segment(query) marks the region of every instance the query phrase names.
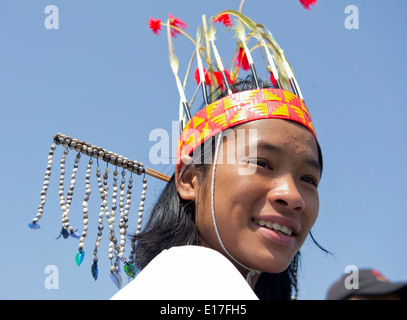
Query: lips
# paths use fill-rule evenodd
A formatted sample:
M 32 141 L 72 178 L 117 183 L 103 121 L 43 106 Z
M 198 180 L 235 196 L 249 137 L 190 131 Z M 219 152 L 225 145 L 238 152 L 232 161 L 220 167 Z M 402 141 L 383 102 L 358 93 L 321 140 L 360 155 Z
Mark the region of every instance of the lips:
M 253 219 L 253 222 L 258 225 L 262 227 L 265 227 L 272 230 L 280 232 L 289 236 L 291 236 L 293 232 L 291 228 L 285 225 L 282 225 L 278 223 L 274 223 L 270 221 L 255 219 Z
M 282 245 L 286 246 L 290 246 L 294 244 L 297 235 L 300 230 L 300 226 L 298 222 L 292 219 L 280 216 L 262 216 L 257 218 L 253 218 L 252 221 L 257 226 L 259 231 L 264 237 L 273 242 Z

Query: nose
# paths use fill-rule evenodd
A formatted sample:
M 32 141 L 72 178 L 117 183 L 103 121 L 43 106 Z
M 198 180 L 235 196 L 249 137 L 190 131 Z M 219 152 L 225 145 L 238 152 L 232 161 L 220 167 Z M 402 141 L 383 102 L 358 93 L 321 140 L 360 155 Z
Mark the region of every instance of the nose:
M 277 206 L 282 207 L 286 210 L 304 211 L 305 207 L 305 203 L 303 198 L 291 174 L 286 174 L 272 180 L 273 185 L 267 195 L 267 198 L 270 203 Z

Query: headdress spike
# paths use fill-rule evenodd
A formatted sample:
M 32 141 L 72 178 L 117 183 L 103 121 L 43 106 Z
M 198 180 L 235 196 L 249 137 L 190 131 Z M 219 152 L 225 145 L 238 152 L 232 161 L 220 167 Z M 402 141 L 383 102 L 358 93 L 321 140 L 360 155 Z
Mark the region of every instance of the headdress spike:
M 304 100 L 298 84 L 296 80 L 293 72 L 291 67 L 288 62 L 284 54 L 283 55 L 283 60 L 286 71 L 290 81 L 290 84 L 295 94 L 303 100 Z
M 287 61 L 282 49 L 280 47 L 269 30 L 262 24 L 258 24 L 259 28 L 263 29 L 262 37 L 266 40 L 268 44 L 272 49 L 279 72 L 282 89 L 290 91 L 290 90 L 294 90 L 290 80 L 293 78 L 291 68 L 287 68 Z
M 225 71 L 223 63 L 220 57 L 219 53 L 215 44 L 215 38 L 216 30 L 214 26 L 214 18 L 212 17 L 210 21 L 210 25 L 209 30 L 208 37 L 214 52 L 216 62 L 220 71 L 222 75 L 223 80 L 228 91 L 229 96 L 232 92 L 228 78 Z
M 202 61 L 200 54 L 200 46 L 202 35 L 200 27 L 197 28 L 196 41 L 196 54 L 198 66 L 199 75 L 200 79 L 200 84 L 202 91 L 205 105 L 208 105 L 208 99 L 207 95 L 205 78 L 203 66 Z
M 178 91 L 179 93 L 182 106 L 185 113 L 188 121 L 191 119 L 191 115 L 187 101 L 181 82 L 179 78 L 178 73 L 179 62 L 177 57 L 175 54 L 175 52 L 172 41 L 171 29 L 171 25 L 169 19 L 167 23 L 168 26 L 167 31 L 169 50 L 169 55 L 170 65 L 175 77 Z M 181 124 L 181 119 L 180 122 Z
M 267 45 L 266 44 L 262 34 L 257 24 L 249 18 L 244 15 L 240 12 L 233 10 L 225 10 L 218 14 L 218 16 L 225 14 L 230 14 L 234 15 L 250 29 L 253 35 L 259 42 L 265 51 L 268 63 L 269 70 L 273 75 L 277 83 L 278 88 L 282 88 L 278 69 L 276 67 L 276 63 L 274 58 L 271 54 Z M 242 3 L 243 4 L 244 0 Z M 249 55 L 248 58 L 249 60 Z
M 261 88 L 260 87 L 259 85 L 257 73 L 254 64 L 249 48 L 248 48 L 246 43 L 247 39 L 246 34 L 245 27 L 239 16 L 237 17 L 240 18 L 236 21 L 235 25 L 236 25 L 234 29 L 235 29 L 236 35 L 240 41 L 241 44 L 248 61 L 252 74 L 256 84 L 257 89 Z

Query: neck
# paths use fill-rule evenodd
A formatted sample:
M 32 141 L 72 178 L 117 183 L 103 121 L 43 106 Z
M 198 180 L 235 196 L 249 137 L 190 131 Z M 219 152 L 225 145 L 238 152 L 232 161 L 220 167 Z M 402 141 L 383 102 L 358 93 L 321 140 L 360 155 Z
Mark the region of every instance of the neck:
M 246 269 L 246 276 L 245 274 L 246 280 L 253 291 L 255 287 L 258 279 L 259 279 L 261 273 L 262 272 L 251 269 L 253 270 L 247 271 Z

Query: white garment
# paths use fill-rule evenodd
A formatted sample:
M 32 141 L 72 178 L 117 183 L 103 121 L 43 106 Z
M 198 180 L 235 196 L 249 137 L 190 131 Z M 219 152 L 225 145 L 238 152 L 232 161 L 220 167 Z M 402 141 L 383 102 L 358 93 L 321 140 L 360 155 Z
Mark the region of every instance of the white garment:
M 164 250 L 151 261 L 137 276 L 137 277 L 112 297 L 112 300 L 210 300 L 257 300 L 257 297 L 242 275 L 230 261 L 220 253 L 212 249 L 199 246 L 182 246 Z

